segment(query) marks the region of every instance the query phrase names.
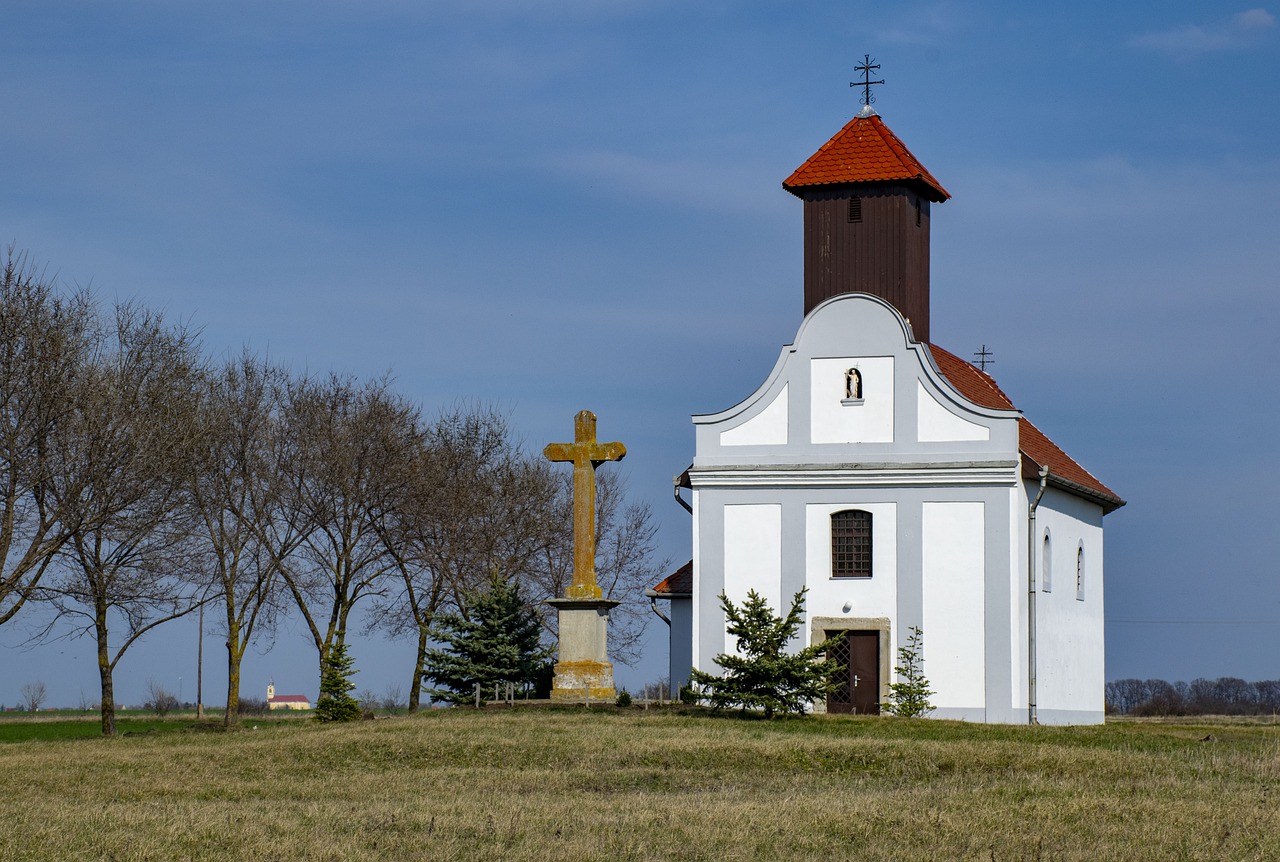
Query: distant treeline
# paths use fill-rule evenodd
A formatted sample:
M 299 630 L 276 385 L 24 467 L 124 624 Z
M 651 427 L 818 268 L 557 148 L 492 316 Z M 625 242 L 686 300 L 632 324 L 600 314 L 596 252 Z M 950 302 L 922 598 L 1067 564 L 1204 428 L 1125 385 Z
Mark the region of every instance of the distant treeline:
M 1161 679 L 1124 679 L 1107 682 L 1105 688 L 1107 713 L 1141 716 L 1180 715 L 1254 715 L 1280 712 L 1280 680 L 1249 682 L 1235 677 L 1221 677 L 1216 679 L 1198 678 L 1189 683 L 1181 681 L 1171 683 Z

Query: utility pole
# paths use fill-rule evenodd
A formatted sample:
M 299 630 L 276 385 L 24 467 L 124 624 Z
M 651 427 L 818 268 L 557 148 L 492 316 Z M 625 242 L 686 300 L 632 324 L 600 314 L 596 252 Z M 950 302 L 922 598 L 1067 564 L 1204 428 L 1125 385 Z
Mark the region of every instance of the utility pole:
M 198 720 L 203 718 L 204 714 L 202 698 L 202 671 L 203 667 L 202 658 L 203 634 L 203 603 L 199 610 L 199 618 L 197 684 L 196 701 L 196 717 Z

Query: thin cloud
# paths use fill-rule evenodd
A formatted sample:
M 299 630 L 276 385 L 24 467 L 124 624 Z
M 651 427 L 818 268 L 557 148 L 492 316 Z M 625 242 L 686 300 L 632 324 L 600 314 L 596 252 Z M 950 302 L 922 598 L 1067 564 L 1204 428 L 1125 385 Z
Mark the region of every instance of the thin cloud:
M 594 187 L 608 188 L 611 194 L 621 193 L 683 207 L 694 206 L 704 210 L 743 213 L 773 214 L 777 212 L 775 189 L 772 183 L 758 180 L 762 170 L 769 176 L 767 169 L 742 164 L 730 166 L 684 160 L 666 160 L 629 153 L 600 150 L 581 150 L 561 153 L 544 160 L 544 167 L 565 179 Z
M 933 47 L 946 43 L 959 28 L 961 23 L 961 15 L 955 4 L 943 1 L 918 9 L 914 9 L 911 13 L 877 32 L 876 42 L 888 44 Z
M 1238 13 L 1227 20 L 1208 25 L 1186 25 L 1166 30 L 1142 34 L 1131 39 L 1129 43 L 1132 47 L 1175 55 L 1191 55 L 1244 49 L 1254 44 L 1277 25 L 1275 17 L 1263 8 L 1255 8 Z

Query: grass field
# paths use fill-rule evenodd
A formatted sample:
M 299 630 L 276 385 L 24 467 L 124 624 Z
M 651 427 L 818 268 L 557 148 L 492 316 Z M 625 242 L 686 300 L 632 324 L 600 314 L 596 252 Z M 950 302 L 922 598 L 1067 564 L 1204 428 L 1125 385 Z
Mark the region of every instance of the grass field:
M 560 859 L 842 860 L 847 859 L 1093 860 L 1280 859 L 1280 725 L 1258 723 L 1124 723 L 1082 728 L 993 727 L 894 719 L 813 717 L 772 722 L 603 708 L 585 714 L 582 710 L 450 710 L 337 727 L 301 721 L 228 733 L 189 731 L 192 721 L 176 722 L 169 732 L 103 739 L 32 741 L 0 745 L 1 859 L 163 860 Z

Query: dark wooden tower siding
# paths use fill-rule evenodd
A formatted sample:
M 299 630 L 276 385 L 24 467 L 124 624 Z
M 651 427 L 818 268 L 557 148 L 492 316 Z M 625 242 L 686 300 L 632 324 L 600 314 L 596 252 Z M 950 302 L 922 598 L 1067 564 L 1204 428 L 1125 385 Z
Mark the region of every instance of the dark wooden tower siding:
M 945 201 L 949 195 L 874 112 L 865 109 L 784 181 L 783 187 L 804 200 L 804 314 L 826 299 L 842 293 L 863 292 L 878 296 L 893 304 L 911 323 L 915 339 L 929 342 L 929 295 L 930 203 Z
M 825 299 L 846 292 L 863 292 L 877 295 L 893 304 L 910 320 L 917 340 L 929 341 L 929 200 L 900 184 L 866 184 L 860 187 L 818 187 L 804 191 L 804 310 L 806 314 Z

